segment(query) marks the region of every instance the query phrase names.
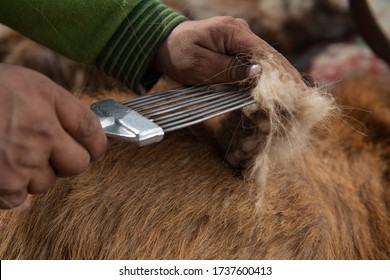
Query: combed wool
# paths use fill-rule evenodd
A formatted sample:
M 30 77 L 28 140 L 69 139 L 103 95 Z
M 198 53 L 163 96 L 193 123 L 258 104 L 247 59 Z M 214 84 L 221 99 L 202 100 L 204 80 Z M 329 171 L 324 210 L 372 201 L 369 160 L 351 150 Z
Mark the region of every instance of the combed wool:
M 252 92 L 254 98 L 259 104 L 245 108 L 244 113 L 252 119 L 262 131 L 261 132 L 267 134 L 265 142 L 260 144 L 255 136 L 244 141 L 243 146 L 253 147 L 255 141 L 261 147 L 260 152 L 256 158 L 252 171 L 252 175 L 257 176 L 261 183 L 265 183 L 266 179 L 266 175 L 270 164 L 281 164 L 291 157 L 299 155 L 311 139 L 310 134 L 312 128 L 319 122 L 329 115 L 334 108 L 333 99 L 327 91 L 314 87 L 309 87 L 298 81 L 292 76 L 291 72 L 284 70 L 282 65 L 270 55 L 270 56 L 258 62 L 262 67 L 262 73 L 259 77 L 256 85 Z M 265 113 L 265 117 L 259 118 L 253 117 L 253 113 L 262 109 Z
M 240 139 L 233 146 L 230 139 L 227 160 L 234 166 L 244 165 L 247 170 L 247 178 L 258 180 L 261 185 L 265 185 L 268 172 L 271 166 L 287 164 L 291 158 L 298 159 L 312 140 L 311 133 L 314 126 L 335 111 L 334 98 L 323 88 L 313 87 L 305 85 L 302 80 L 297 78 L 296 73 L 291 69 L 289 64 L 277 57 L 277 53 L 266 53 L 258 51 L 258 58 L 253 59 L 252 63 L 260 65 L 262 71 L 255 80 L 251 95 L 258 102 L 243 109 L 244 114 L 240 116 L 241 129 L 245 131 L 244 136 L 235 129 L 233 135 L 229 136 L 223 134 L 222 138 L 235 137 Z M 225 130 L 227 126 L 238 125 L 228 115 L 220 130 Z

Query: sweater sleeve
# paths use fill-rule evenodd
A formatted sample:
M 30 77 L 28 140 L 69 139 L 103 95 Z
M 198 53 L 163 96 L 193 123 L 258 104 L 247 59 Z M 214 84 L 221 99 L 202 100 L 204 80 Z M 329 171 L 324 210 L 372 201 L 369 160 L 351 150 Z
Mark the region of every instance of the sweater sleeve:
M 35 41 L 52 49 L 76 61 L 87 64 L 93 64 L 103 71 L 117 79 L 134 90 L 140 91 L 140 85 L 148 86 L 156 80 L 158 73 L 148 66 L 157 49 L 176 25 L 187 19 L 183 16 L 174 12 L 157 0 L 64 0 L 58 1 L 36 0 L 0 0 L 0 22 L 14 29 Z

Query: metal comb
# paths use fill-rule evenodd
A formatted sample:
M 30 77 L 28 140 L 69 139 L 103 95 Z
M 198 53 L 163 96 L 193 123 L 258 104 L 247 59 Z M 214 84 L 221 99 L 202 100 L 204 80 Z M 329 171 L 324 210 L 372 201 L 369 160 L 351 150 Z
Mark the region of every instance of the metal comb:
M 182 87 L 144 96 L 121 102 L 110 99 L 97 102 L 91 105 L 91 108 L 98 117 L 106 135 L 115 138 L 142 146 L 161 141 L 165 133 L 183 128 L 199 123 L 217 116 L 246 106 L 255 103 L 253 99 L 250 95 L 250 89 L 240 89 L 236 87 L 209 86 L 204 86 Z

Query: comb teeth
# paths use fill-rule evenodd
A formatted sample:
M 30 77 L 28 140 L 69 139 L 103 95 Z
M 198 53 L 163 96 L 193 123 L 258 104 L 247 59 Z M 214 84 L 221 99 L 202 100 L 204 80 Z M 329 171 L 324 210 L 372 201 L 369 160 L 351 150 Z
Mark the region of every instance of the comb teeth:
M 233 87 L 222 89 L 217 89 L 211 86 L 198 86 L 194 87 L 184 87 L 156 94 L 148 95 L 121 103 L 126 106 L 151 120 L 159 126 L 166 132 L 173 131 L 199 123 L 217 116 L 243 107 L 255 103 L 248 89 L 240 89 Z

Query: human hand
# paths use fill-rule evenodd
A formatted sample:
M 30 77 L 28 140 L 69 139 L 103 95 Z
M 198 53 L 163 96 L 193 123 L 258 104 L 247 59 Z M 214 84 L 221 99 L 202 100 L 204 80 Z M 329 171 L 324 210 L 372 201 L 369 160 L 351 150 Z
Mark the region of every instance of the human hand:
M 301 81 L 300 75 L 294 67 L 289 63 L 287 59 L 267 43 L 251 31 L 249 25 L 245 20 L 228 16 L 214 17 L 205 20 L 193 21 L 187 21 L 179 24 L 171 33 L 158 50 L 151 64 L 158 70 L 166 74 L 178 82 L 184 84 L 213 83 L 225 83 L 242 81 L 247 78 L 253 78 L 260 74 L 262 70 L 260 65 L 251 65 L 249 59 L 262 59 L 262 55 L 266 56 L 270 54 L 284 66 L 286 71 L 290 72 L 297 82 Z
M 261 69 L 258 65 L 252 66 L 244 59 L 238 59 L 237 54 L 246 55 L 248 58 L 256 48 L 267 46 L 273 50 L 272 48 L 250 30 L 249 26 L 245 20 L 231 17 L 214 17 L 206 20 L 183 22 L 176 27 L 161 46 L 158 51 L 152 63 L 155 68 L 181 83 L 186 84 L 236 82 L 260 74 Z
M 57 177 L 76 175 L 86 170 L 90 162 L 101 157 L 106 149 L 107 140 L 98 120 L 90 110 L 82 105 L 75 97 L 47 78 L 37 72 L 20 67 L 0 64 L 0 208 L 11 208 L 21 205 L 26 198 L 28 193 L 35 194 L 46 191 L 55 181 Z

